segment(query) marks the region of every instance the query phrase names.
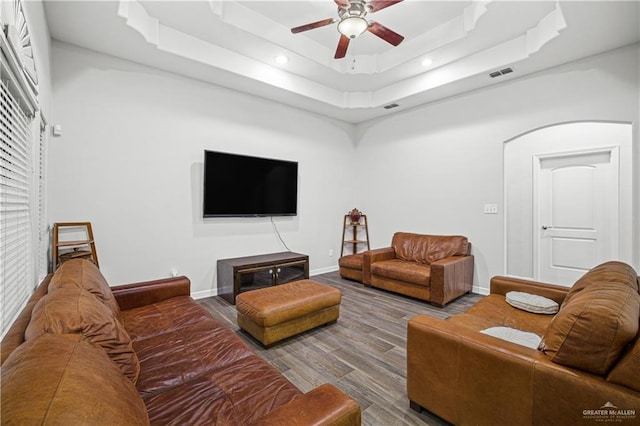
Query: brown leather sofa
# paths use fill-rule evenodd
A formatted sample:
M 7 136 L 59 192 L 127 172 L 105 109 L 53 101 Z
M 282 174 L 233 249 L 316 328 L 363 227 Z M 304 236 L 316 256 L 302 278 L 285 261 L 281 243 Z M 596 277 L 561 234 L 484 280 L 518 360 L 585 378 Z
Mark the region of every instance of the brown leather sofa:
M 421 315 L 409 320 L 407 344 L 407 387 L 410 404 L 416 410 L 424 408 L 454 424 L 494 425 L 499 424 L 530 425 L 575 425 L 609 421 L 621 424 L 637 424 L 640 420 L 640 337 L 638 333 L 640 318 L 639 278 L 633 268 L 621 262 L 608 262 L 589 271 L 570 288 L 506 277 L 493 277 L 490 284 L 490 294 L 464 313 L 443 320 Z M 561 307 L 556 315 L 534 313 L 513 307 L 504 296 L 513 291 L 534 294 L 556 301 Z M 495 326 L 507 327 L 533 333 L 542 338 L 538 348 L 524 346 L 479 332 Z
M 474 258 L 470 253 L 471 245 L 465 236 L 449 236 L 431 235 L 397 232 L 393 237 L 390 247 L 364 252 L 363 269 L 363 281 L 365 285 L 384 289 L 427 301 L 441 307 L 472 290 L 474 266 Z
M 98 269 L 90 262 L 78 259 L 66 262 L 40 285 L 2 341 L 2 424 L 57 424 L 126 425 L 158 424 L 291 425 L 360 425 L 359 405 L 331 384 L 324 384 L 304 394 L 247 346 L 233 331 L 213 319 L 210 314 L 190 297 L 190 281 L 184 277 L 140 283 L 110 288 Z

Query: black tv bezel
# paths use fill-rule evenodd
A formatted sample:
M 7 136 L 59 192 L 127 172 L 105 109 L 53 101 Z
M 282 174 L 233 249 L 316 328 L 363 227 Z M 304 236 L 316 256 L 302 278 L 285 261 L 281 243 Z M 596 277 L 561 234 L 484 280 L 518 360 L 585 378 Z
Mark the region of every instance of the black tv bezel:
M 205 149 L 204 152 L 202 181 L 203 185 L 202 200 L 202 216 L 204 219 L 209 218 L 250 218 L 273 217 L 288 217 L 297 216 L 298 212 L 298 193 L 299 187 L 298 183 L 299 175 L 299 162 L 291 160 L 286 160 L 270 157 L 265 157 L 242 154 L 231 152 Z M 217 154 L 221 154 L 252 159 L 271 161 L 295 165 L 296 176 L 295 185 L 295 211 L 291 213 L 241 213 L 233 214 L 229 213 L 219 214 L 208 214 L 205 210 L 206 203 L 205 203 L 207 191 L 207 181 L 206 177 L 207 165 L 207 158 L 209 153 Z

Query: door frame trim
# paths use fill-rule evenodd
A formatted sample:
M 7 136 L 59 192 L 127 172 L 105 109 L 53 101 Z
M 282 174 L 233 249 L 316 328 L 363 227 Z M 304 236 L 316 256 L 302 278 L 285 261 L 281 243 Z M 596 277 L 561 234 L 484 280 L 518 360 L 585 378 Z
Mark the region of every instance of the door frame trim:
M 539 280 L 541 275 L 540 252 L 540 246 L 541 230 L 542 224 L 540 218 L 540 205 L 541 207 L 539 181 L 541 172 L 542 162 L 547 159 L 568 157 L 578 155 L 605 154 L 610 154 L 611 158 L 611 162 L 615 164 L 615 168 L 619 182 L 620 166 L 620 157 L 619 153 L 620 147 L 616 145 L 607 145 L 599 147 L 593 147 L 582 149 L 546 153 L 534 154 L 532 160 L 533 173 L 532 190 L 533 197 L 532 204 L 533 211 L 532 214 L 532 237 L 533 249 L 532 253 L 533 257 L 533 271 L 534 279 Z M 618 216 L 620 215 L 619 194 L 616 194 L 616 199 L 618 203 Z M 617 238 L 619 247 L 620 242 L 618 234 Z

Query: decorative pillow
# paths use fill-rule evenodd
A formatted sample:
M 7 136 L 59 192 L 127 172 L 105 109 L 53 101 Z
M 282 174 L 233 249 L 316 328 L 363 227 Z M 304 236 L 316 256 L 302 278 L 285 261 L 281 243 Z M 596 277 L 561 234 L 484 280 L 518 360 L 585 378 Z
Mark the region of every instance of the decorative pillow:
M 506 294 L 506 302 L 512 306 L 519 309 L 534 313 L 543 314 L 556 314 L 559 309 L 558 303 L 545 297 L 533 294 L 523 292 L 511 291 Z
M 504 340 L 524 346 L 535 349 L 539 346 L 541 339 L 539 336 L 533 333 L 522 331 L 514 328 L 498 326 L 499 327 L 492 327 L 479 332 Z
M 117 367 L 109 359 L 101 348 L 82 340 L 81 334 L 46 334 L 22 344 L 3 362 L 1 371 L 2 393 L 2 411 L 3 423 L 26 425 L 144 425 L 149 424 L 146 408 L 134 385 L 122 375 Z
M 32 312 L 32 317 L 25 331 L 25 340 L 34 339 L 46 333 L 57 334 L 83 334 L 83 339 L 101 347 L 127 378 L 135 384 L 137 380 L 140 370 L 139 360 L 134 350 L 129 336 L 126 331 L 110 310 L 90 293 L 75 287 L 66 287 L 44 296 L 35 306 Z
M 590 286 L 595 284 L 610 283 L 615 283 L 621 285 L 627 286 L 633 289 L 637 292 L 640 291 L 639 287 L 638 277 L 634 269 L 629 265 L 625 263 L 617 261 L 608 261 L 593 268 L 587 272 L 577 280 L 568 292 L 564 300 L 563 305 L 568 303 L 576 295 Z
M 63 263 L 56 271 L 50 282 L 48 289 L 50 293 L 62 288 L 73 286 L 88 291 L 108 307 L 121 322 L 121 315 L 119 307 L 108 284 L 98 268 L 93 262 L 85 259 L 74 259 Z
M 569 303 L 563 303 L 562 308 L 550 323 L 539 347 L 553 362 L 586 371 L 603 376 L 617 360 L 628 344 L 636 337 L 639 328 L 640 304 L 640 295 L 633 288 L 615 283 L 592 283 L 573 296 Z

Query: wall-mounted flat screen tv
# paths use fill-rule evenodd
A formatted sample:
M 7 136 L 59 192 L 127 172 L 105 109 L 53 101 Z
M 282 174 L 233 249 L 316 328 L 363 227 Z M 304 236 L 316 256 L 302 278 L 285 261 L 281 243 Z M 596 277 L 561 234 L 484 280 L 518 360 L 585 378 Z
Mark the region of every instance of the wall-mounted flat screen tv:
M 244 217 L 267 216 L 291 216 L 297 214 L 297 197 L 298 163 L 296 162 L 227 153 L 205 150 L 204 156 L 203 209 L 203 217 Z

